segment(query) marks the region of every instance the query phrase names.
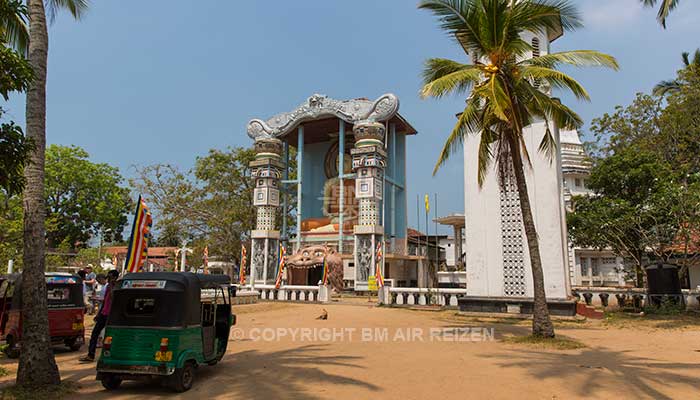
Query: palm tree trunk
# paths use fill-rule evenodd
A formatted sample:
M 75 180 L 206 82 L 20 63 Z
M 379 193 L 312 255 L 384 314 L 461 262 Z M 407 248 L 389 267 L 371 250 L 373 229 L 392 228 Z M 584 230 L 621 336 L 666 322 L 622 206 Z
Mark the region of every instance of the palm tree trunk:
M 45 12 L 43 0 L 28 0 L 30 28 L 29 61 L 36 75 L 27 92 L 26 105 L 26 135 L 34 141 L 35 148 L 31 155 L 30 162 L 25 169 L 26 187 L 24 194 L 24 264 L 21 287 L 22 315 L 22 335 L 21 354 L 17 374 L 17 384 L 26 387 L 36 388 L 47 385 L 59 385 L 60 377 L 51 347 L 48 322 L 47 295 L 44 273 L 45 269 L 45 216 L 44 185 L 46 97 L 46 81 L 48 46 L 48 37 Z
M 511 158 L 517 186 L 519 197 L 524 229 L 526 234 L 530 258 L 531 269 L 533 278 L 534 296 L 533 323 L 532 332 L 534 336 L 550 338 L 555 336 L 553 325 L 550 319 L 546 298 L 542 265 L 537 234 L 529 198 L 520 148 L 519 144 L 513 140 L 509 144 L 511 152 Z

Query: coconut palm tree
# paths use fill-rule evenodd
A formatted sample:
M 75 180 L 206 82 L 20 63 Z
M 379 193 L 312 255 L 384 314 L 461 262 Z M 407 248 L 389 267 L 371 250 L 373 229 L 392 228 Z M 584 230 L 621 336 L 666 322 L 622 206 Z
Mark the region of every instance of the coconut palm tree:
M 530 162 L 523 136 L 523 128 L 538 120 L 546 122 L 547 129 L 539 148 L 553 158 L 557 145 L 549 129 L 551 123 L 563 128 L 573 128 L 582 125 L 581 118 L 572 110 L 546 93 L 552 88 L 568 90 L 580 99 L 588 100 L 589 96 L 585 89 L 572 78 L 556 69 L 561 64 L 580 66 L 602 66 L 617 69 L 618 65 L 613 57 L 594 51 L 584 50 L 556 53 L 530 58 L 533 47 L 520 37 L 527 32 L 538 34 L 550 31 L 570 30 L 580 26 L 580 19 L 574 7 L 566 0 L 426 0 L 419 3 L 419 7 L 430 11 L 439 18 L 441 27 L 463 48 L 473 62 L 467 63 L 437 58 L 427 59 L 423 73 L 424 84 L 421 96 L 439 98 L 451 93 L 465 93 L 470 91 L 465 107 L 446 142 L 435 167 L 434 174 L 447 161 L 450 155 L 460 150 L 462 142 L 468 134 L 480 135 L 478 167 L 478 181 L 481 186 L 489 168 L 495 162 L 502 177 L 505 170 L 513 172 L 520 200 L 520 204 L 530 257 L 534 290 L 533 336 L 554 337 L 554 332 L 547 308 L 539 246 L 524 173 Z
M 669 80 L 663 81 L 656 85 L 653 90 L 653 94 L 658 96 L 662 96 L 671 95 L 677 93 L 681 88 L 682 82 L 677 79 L 673 80 Z M 687 51 L 682 53 L 682 60 L 685 68 L 693 67 L 694 68 L 700 68 L 700 49 L 697 49 L 694 53 L 692 63 L 690 59 L 690 55 Z
M 26 101 L 26 135 L 34 142 L 34 149 L 31 154 L 29 163 L 25 168 L 26 188 L 24 194 L 24 264 L 21 289 L 23 306 L 22 337 L 22 349 L 17 374 L 17 384 L 26 387 L 39 387 L 45 385 L 56 385 L 60 383 L 60 377 L 50 344 L 48 326 L 46 286 L 44 277 L 45 265 L 45 222 L 44 171 L 46 136 L 46 80 L 48 49 L 47 13 L 51 21 L 60 9 L 67 9 L 76 19 L 80 19 L 89 6 L 87 0 L 28 0 L 29 24 L 29 35 L 28 58 L 34 73 L 34 79 L 27 92 Z
M 661 0 L 658 14 L 657 19 L 664 29 L 666 28 L 666 20 L 671 11 L 675 9 L 679 5 L 680 0 Z M 645 6 L 650 7 L 655 7 L 659 0 L 640 0 Z

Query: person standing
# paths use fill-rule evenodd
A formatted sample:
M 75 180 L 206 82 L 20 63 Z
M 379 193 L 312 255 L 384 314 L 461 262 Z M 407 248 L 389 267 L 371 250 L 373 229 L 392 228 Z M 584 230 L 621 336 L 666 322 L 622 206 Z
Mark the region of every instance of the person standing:
M 87 300 L 86 305 L 88 308 L 88 314 L 92 314 L 94 311 L 95 305 L 93 301 L 95 285 L 96 285 L 96 274 L 93 270 L 93 266 L 89 263 L 85 268 L 84 286 L 84 292 Z
M 110 270 L 107 274 L 107 283 L 105 290 L 104 300 L 95 317 L 95 324 L 93 327 L 88 349 L 88 354 L 80 359 L 81 362 L 93 362 L 95 358 L 95 354 L 99 337 L 101 332 L 104 328 L 111 310 L 112 296 L 112 290 L 119 276 L 118 270 Z

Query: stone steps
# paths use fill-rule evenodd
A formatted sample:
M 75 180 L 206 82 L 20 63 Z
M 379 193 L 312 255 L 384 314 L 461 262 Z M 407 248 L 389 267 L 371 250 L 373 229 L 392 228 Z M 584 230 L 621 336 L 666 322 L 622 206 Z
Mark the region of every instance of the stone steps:
M 578 302 L 576 306 L 576 314 L 584 316 L 591 319 L 604 319 L 604 312 L 601 311 L 592 306 L 589 306 L 584 303 Z

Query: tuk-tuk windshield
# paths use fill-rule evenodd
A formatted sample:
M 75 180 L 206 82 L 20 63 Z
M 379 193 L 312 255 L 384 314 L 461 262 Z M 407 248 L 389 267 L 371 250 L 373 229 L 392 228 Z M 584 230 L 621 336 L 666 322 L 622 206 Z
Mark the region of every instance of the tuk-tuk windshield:
M 84 307 L 84 301 L 82 283 L 78 278 L 71 276 L 46 276 L 48 308 Z
M 189 325 L 188 321 L 185 321 L 185 297 L 182 291 L 178 291 L 158 289 L 132 289 L 115 289 L 113 293 L 113 301 L 109 318 L 108 324 L 114 326 L 172 327 L 176 327 Z

